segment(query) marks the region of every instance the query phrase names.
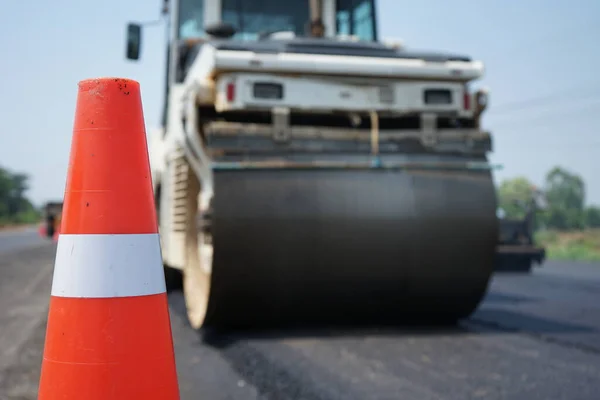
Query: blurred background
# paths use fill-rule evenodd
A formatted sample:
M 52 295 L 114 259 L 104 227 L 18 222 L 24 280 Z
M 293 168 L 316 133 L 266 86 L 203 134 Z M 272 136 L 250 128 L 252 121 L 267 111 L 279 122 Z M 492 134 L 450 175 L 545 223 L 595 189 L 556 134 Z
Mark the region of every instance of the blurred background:
M 215 337 L 206 332 L 199 333 L 190 327 L 180 275 L 166 277 L 177 281 L 169 286 L 169 302 L 182 399 L 524 399 L 597 399 L 600 386 L 600 180 L 597 175 L 600 155 L 600 79 L 599 74 L 600 0 L 475 1 L 471 0 L 378 0 L 376 12 L 380 38 L 399 40 L 409 49 L 444 51 L 468 55 L 485 64 L 485 74 L 471 89 L 488 88 L 489 100 L 481 125 L 492 134 L 493 147 L 488 160 L 499 168 L 492 172 L 497 195 L 498 245 L 506 245 L 509 253 L 533 252 L 522 259 L 509 258 L 497 266 L 481 305 L 471 317 L 451 328 L 341 330 L 336 329 L 301 329 L 291 332 L 239 333 Z M 71 142 L 78 80 L 106 76 L 127 77 L 140 82 L 147 134 L 161 125 L 164 97 L 166 29 L 163 23 L 145 25 L 140 63 L 125 58 L 127 23 L 158 21 L 163 0 L 105 0 L 99 3 L 71 0 L 3 0 L 0 13 L 0 283 L 0 400 L 27 400 L 36 398 L 46 323 L 46 317 L 56 245 L 42 231 L 52 203 L 56 207 L 53 218 L 61 212 Z M 459 225 L 440 231 L 466 235 Z M 439 283 L 447 291 L 461 283 Z

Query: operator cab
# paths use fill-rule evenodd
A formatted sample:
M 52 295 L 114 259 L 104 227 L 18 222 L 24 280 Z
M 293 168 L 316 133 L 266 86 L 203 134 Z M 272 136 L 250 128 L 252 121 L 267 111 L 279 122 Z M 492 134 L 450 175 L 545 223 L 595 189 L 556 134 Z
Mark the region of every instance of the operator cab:
M 210 39 L 229 39 L 237 41 L 260 40 L 276 38 L 315 37 L 337 38 L 372 42 L 378 40 L 375 7 L 375 0 L 263 0 L 258 2 L 251 0 L 165 0 L 163 11 L 169 20 L 171 42 L 177 42 L 187 46 Z M 130 23 L 127 29 L 127 59 L 138 60 L 141 48 L 141 24 Z M 311 11 L 311 5 L 317 9 Z
M 192 54 L 206 41 L 256 41 L 303 38 L 307 37 L 372 42 L 376 42 L 378 38 L 376 18 L 375 0 L 222 0 L 164 0 L 162 11 L 168 25 L 168 38 L 166 61 L 165 98 L 162 121 L 162 125 L 166 126 L 168 100 L 171 89 L 184 81 L 187 69 L 193 60 Z M 127 40 L 126 57 L 130 60 L 139 60 L 142 47 L 142 27 L 153 23 L 129 23 L 127 27 Z
M 234 40 L 259 40 L 267 34 L 285 32 L 297 37 L 304 36 L 356 36 L 359 40 L 377 41 L 374 5 L 374 0 L 325 0 L 314 2 L 310 0 L 264 0 L 260 1 L 246 0 L 180 0 L 178 17 L 175 23 L 178 28 L 175 34 L 178 39 L 195 38 L 208 36 L 205 28 L 216 23 L 226 23 L 235 28 Z M 318 9 L 312 14 L 309 3 L 313 3 Z M 323 32 L 318 32 L 323 28 Z

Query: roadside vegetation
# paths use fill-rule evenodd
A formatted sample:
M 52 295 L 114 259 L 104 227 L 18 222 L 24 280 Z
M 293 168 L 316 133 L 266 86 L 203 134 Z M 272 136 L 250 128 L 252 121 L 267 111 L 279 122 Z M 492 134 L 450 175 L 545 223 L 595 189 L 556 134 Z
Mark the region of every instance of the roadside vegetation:
M 40 220 L 40 213 L 26 196 L 26 193 L 29 188 L 28 184 L 29 176 L 22 173 L 16 173 L 0 166 L 0 229 L 27 224 L 33 224 Z
M 600 262 L 600 229 L 586 229 L 578 231 L 570 231 L 564 232 L 552 230 L 536 231 L 535 240 L 537 244 L 545 247 L 549 259 L 564 260 L 570 260 Z
M 536 244 L 546 248 L 548 259 L 600 262 L 600 206 L 586 204 L 586 196 L 585 183 L 581 177 L 561 167 L 557 166 L 551 169 L 546 176 L 543 187 L 539 188 L 523 177 L 518 177 L 503 181 L 498 188 L 499 204 L 505 213 L 505 217 L 521 219 L 525 217 L 532 199 L 535 199 L 534 218 L 533 222 L 535 231 L 534 236 Z

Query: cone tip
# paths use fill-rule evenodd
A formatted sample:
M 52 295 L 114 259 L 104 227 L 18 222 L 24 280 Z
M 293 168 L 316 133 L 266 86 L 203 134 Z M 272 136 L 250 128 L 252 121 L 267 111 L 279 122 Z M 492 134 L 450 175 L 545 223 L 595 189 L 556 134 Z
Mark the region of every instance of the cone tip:
M 140 86 L 138 81 L 132 79 L 119 77 L 99 77 L 97 78 L 90 78 L 82 80 L 78 82 L 79 91 L 82 92 L 95 91 L 99 93 L 108 89 L 117 87 L 120 91 L 127 91 L 128 93 L 137 92 L 139 93 Z

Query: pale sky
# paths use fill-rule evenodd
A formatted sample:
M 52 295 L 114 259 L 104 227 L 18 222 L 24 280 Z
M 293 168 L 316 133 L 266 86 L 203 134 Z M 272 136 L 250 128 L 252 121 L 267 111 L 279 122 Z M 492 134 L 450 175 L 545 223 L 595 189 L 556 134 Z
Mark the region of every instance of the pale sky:
M 504 168 L 494 174 L 497 180 L 522 174 L 540 185 L 548 169 L 559 164 L 581 175 L 586 182 L 589 202 L 600 204 L 600 179 L 596 177 L 600 156 L 600 81 L 598 70 L 600 63 L 600 0 L 507 0 L 503 1 L 447 0 L 380 0 L 378 4 L 379 30 L 382 37 L 401 38 L 409 48 L 463 53 L 486 63 L 486 77 L 478 83 L 491 89 L 490 104 L 483 125 L 493 133 L 495 149 L 490 159 Z M 4 0 L 0 14 L 0 119 L 3 123 L 0 138 L 0 166 L 31 175 L 30 198 L 38 205 L 46 201 L 62 198 L 65 184 L 78 80 L 101 76 L 120 76 L 138 80 L 141 84 L 147 132 L 159 123 L 162 104 L 165 48 L 164 27 L 159 25 L 145 29 L 141 63 L 132 63 L 124 60 L 126 22 L 155 20 L 158 16 L 162 0 L 105 0 L 98 2 L 71 0 Z

